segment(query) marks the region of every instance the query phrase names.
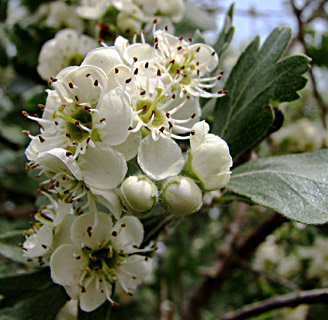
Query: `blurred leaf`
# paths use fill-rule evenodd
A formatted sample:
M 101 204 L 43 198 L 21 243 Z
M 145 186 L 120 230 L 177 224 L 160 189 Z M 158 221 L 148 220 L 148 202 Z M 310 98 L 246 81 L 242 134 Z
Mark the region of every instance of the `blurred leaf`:
M 225 86 L 225 90 L 228 90 L 228 94 L 224 97 L 217 100 L 214 115 L 215 120 L 212 128 L 213 132 L 226 140 L 229 145 L 231 154 L 234 157 L 250 147 L 264 136 L 273 123 L 274 117 L 271 105 L 272 101 L 293 101 L 299 97 L 297 91 L 303 88 L 308 80 L 303 75 L 309 68 L 309 59 L 304 56 L 292 56 L 279 60 L 285 49 L 289 41 L 291 34 L 291 29 L 286 27 L 282 28 L 279 27 L 274 29 L 265 42 L 259 51 L 259 37 L 256 37 L 254 41 L 244 51 L 233 69 Z
M 112 305 L 110 302 L 107 301 L 95 310 L 91 312 L 85 312 L 80 309 L 79 308 L 78 316 L 78 320 L 109 320 L 110 318 L 111 313 Z
M 5 308 L 0 310 L 0 320 L 6 320 L 10 319 L 19 320 L 41 320 L 55 320 L 58 313 L 68 300 L 67 295 L 63 287 L 53 284 L 52 284 L 41 292 L 32 295 L 26 295 L 23 299 L 18 301 L 11 307 Z
M 4 296 L 4 299 L 0 300 L 0 305 L 1 307 L 14 305 L 13 304 L 28 295 L 45 290 L 48 287 L 52 284 L 49 273 L 49 268 L 45 268 L 36 272 L 24 274 L 17 275 L 9 277 L 0 278 L 0 294 Z
M 248 163 L 233 170 L 232 176 L 227 188 L 236 193 L 249 198 L 254 202 L 261 205 L 272 209 L 293 220 L 308 224 L 322 224 L 328 221 L 328 149 L 325 149 L 309 153 L 271 157 L 259 159 Z
M 308 52 L 312 60 L 312 63 L 315 65 L 328 67 L 328 35 L 323 33 L 322 37 L 321 42 L 319 46 L 309 46 L 308 48 Z
M 8 0 L 1 0 L 0 3 L 0 21 L 5 21 L 7 16 L 7 10 L 8 4 Z M 0 60 L 1 62 L 1 57 Z
M 220 33 L 216 42 L 214 45 L 214 48 L 218 54 L 219 57 L 221 57 L 222 53 L 227 49 L 231 41 L 234 34 L 235 28 L 232 24 L 234 11 L 234 3 L 232 3 L 225 17 L 225 22 L 223 28 Z

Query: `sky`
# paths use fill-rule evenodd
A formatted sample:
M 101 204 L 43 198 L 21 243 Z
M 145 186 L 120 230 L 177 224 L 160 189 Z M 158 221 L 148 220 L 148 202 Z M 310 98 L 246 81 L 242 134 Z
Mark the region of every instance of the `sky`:
M 262 0 L 234 0 L 236 1 L 221 0 L 220 5 L 224 7 L 225 11 L 218 15 L 218 23 L 219 29 L 222 27 L 224 16 L 231 3 L 235 1 L 235 7 L 234 24 L 236 28 L 233 43 L 237 45 L 241 42 L 246 40 L 248 41 L 254 38 L 258 33 L 261 37 L 262 42 L 268 34 L 277 26 L 291 26 L 295 29 L 295 21 L 291 13 L 286 6 L 282 4 L 283 0 L 272 0 L 268 1 Z M 254 16 L 249 16 L 251 15 L 247 12 L 254 7 L 258 14 Z

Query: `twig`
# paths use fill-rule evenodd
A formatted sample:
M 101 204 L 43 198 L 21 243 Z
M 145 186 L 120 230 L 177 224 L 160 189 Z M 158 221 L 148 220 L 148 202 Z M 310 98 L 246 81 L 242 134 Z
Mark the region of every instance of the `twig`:
M 241 259 L 248 260 L 256 249 L 264 240 L 267 236 L 288 220 L 280 215 L 274 212 L 264 221 L 258 225 L 248 237 L 243 241 L 238 241 L 238 233 L 236 233 L 232 240 L 232 235 L 229 233 L 223 245 L 219 250 L 218 259 L 213 265 L 209 272 L 193 291 L 185 305 L 184 312 L 182 316 L 182 320 L 200 320 L 202 312 L 209 304 L 213 296 L 221 287 L 225 280 L 229 278 L 230 275 Z
M 229 313 L 220 318 L 220 320 L 243 320 L 256 315 L 272 310 L 284 307 L 295 307 L 302 304 L 328 303 L 328 289 L 317 289 L 315 290 L 303 291 L 280 296 L 276 296 L 272 298 L 250 305 L 243 307 L 238 310 L 234 312 Z
M 306 55 L 310 56 L 309 51 L 307 45 L 305 41 L 305 23 L 302 18 L 303 9 L 299 9 L 296 7 L 295 0 L 290 0 L 290 3 L 297 21 L 298 25 L 298 33 L 297 38 L 301 44 Z M 322 123 L 324 128 L 327 129 L 326 119 L 328 108 L 327 104 L 326 104 L 318 90 L 317 86 L 317 82 L 313 72 L 313 68 L 310 68 L 309 73 L 311 79 L 312 85 L 313 95 L 321 111 L 321 117 Z M 316 13 L 319 10 L 323 10 L 323 7 L 326 1 L 322 1 L 311 17 L 306 21 L 309 22 L 317 17 Z

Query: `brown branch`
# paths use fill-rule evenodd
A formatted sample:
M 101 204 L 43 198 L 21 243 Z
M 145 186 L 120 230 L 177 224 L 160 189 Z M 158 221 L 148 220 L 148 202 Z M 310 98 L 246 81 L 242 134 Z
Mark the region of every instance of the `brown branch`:
M 243 320 L 253 316 L 267 312 L 276 309 L 284 307 L 295 307 L 302 304 L 328 303 L 328 289 L 315 289 L 317 290 L 302 291 L 295 293 L 279 296 L 277 296 L 251 305 L 245 306 L 234 312 L 229 313 L 220 318 L 220 320 Z
M 295 0 L 290 0 L 290 3 L 297 21 L 298 25 L 298 31 L 297 38 L 303 47 L 304 53 L 310 57 L 309 51 L 307 45 L 305 41 L 305 23 L 302 18 L 303 9 L 299 9 L 296 7 Z M 312 68 L 310 68 L 309 73 L 311 79 L 313 95 L 321 111 L 321 117 L 322 123 L 324 128 L 327 129 L 326 118 L 328 110 L 328 107 L 318 90 L 317 82 Z M 316 18 L 316 14 L 317 10 L 323 10 L 323 6 L 326 1 L 322 1 L 319 5 L 317 9 L 313 14 L 308 20 L 308 22 L 315 18 Z
M 187 320 L 200 320 L 203 311 L 210 303 L 215 293 L 219 290 L 226 279 L 228 279 L 234 269 L 238 266 L 238 262 L 242 259 L 247 261 L 256 249 L 264 240 L 267 236 L 284 223 L 287 219 L 276 213 L 272 213 L 267 219 L 258 225 L 244 241 L 239 241 L 239 234 L 235 232 L 235 235 L 228 234 L 224 243 L 219 250 L 218 259 L 214 263 L 210 271 L 200 283 L 196 287 L 191 294 L 188 301 L 185 304 L 184 311 L 182 315 L 182 319 Z

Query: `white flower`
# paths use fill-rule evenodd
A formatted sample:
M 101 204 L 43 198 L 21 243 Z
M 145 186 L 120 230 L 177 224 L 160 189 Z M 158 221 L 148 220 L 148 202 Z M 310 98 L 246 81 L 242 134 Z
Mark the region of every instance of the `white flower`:
M 71 299 L 71 300 L 67 302 L 57 315 L 55 320 L 77 320 L 78 316 L 78 301 L 73 299 Z
M 79 67 L 69 67 L 60 72 L 57 77 L 52 79 L 52 84 L 55 89 L 54 91 L 48 91 L 48 97 L 42 118 L 33 117 L 26 115 L 31 119 L 36 120 L 41 126 L 41 134 L 35 137 L 30 136 L 33 143 L 30 149 L 26 153 L 29 159 L 33 160 L 36 153 L 48 150 L 54 147 L 60 146 L 73 151 L 75 157 L 80 153 L 84 154 L 88 146 L 94 147 L 95 142 L 102 141 L 105 146 L 114 146 L 122 144 L 127 138 L 129 134 L 128 129 L 133 119 L 133 113 L 129 96 L 119 88 L 115 88 L 112 90 L 106 90 L 109 81 L 110 81 L 102 69 L 91 65 L 83 65 Z M 32 140 L 40 140 L 35 142 Z
M 81 35 L 76 31 L 72 29 L 65 29 L 58 32 L 53 39 L 49 40 L 43 45 L 39 55 L 37 70 L 42 79 L 49 81 L 50 77 L 55 75 L 64 68 L 69 66 L 76 65 L 76 66 L 80 65 L 87 53 L 91 50 L 97 47 L 98 44 L 96 40 L 85 35 Z
M 309 267 L 307 271 L 307 276 L 311 279 L 316 278 L 320 279 L 321 283 L 326 287 L 328 284 L 328 263 L 327 265 L 328 257 L 328 238 L 321 236 L 317 236 L 312 246 L 310 247 L 303 247 L 299 248 L 299 253 L 302 258 L 309 259 L 310 263 Z
M 189 134 L 192 127 L 200 118 L 201 110 L 198 98 L 193 97 L 189 95 L 181 96 L 176 91 L 172 91 L 172 85 L 167 85 L 161 81 L 160 70 L 156 68 L 148 62 L 140 64 L 137 63 L 131 67 L 123 65 L 119 65 L 109 73 L 109 78 L 115 78 L 114 85 L 120 88 L 130 96 L 132 108 L 134 112 L 133 121 L 133 125 L 128 129 L 132 134 L 141 131 L 144 135 L 151 134 L 153 139 L 156 140 L 161 136 L 167 136 L 176 139 L 189 139 Z M 122 41 L 119 45 L 125 45 Z
M 80 5 L 76 9 L 78 15 L 83 18 L 88 19 L 98 19 L 102 17 L 105 13 L 107 9 L 111 6 L 112 2 L 111 0 L 82 0 Z
M 51 276 L 54 282 L 64 286 L 69 296 L 74 299 L 79 298 L 81 309 L 88 312 L 94 310 L 107 300 L 113 302 L 111 297 L 113 283 L 117 281 L 125 292 L 132 294 L 131 290 L 135 289 L 151 271 L 151 259 L 137 254 L 141 250 L 138 250 L 143 238 L 143 229 L 142 225 L 136 217 L 125 217 L 119 220 L 113 225 L 110 217 L 104 213 L 91 211 L 76 218 L 71 228 L 71 232 L 72 244 L 65 244 L 57 248 L 51 257 L 50 263 L 51 271 Z
M 92 65 L 100 68 L 108 75 L 109 72 L 117 65 L 122 63 L 122 61 L 119 53 L 116 49 L 115 47 L 111 46 L 109 47 L 100 47 L 90 51 L 86 56 L 81 65 Z
M 160 0 L 156 1 L 157 10 L 155 11 L 159 12 L 159 15 L 169 16 L 172 20 L 172 21 L 177 22 L 181 21 L 182 18 L 184 13 L 185 5 L 184 1 L 182 0 L 168 0 L 164 1 Z
M 65 227 L 71 223 L 73 215 L 73 209 L 71 204 L 68 204 L 61 201 L 55 201 L 49 196 L 47 198 L 52 202 L 35 215 L 36 222 L 32 224 L 33 228 L 25 232 L 26 239 L 22 246 L 24 250 L 23 256 L 27 258 L 34 258 L 38 257 L 40 258 L 49 257 L 52 251 L 57 247 L 58 243 L 62 244 L 68 241 L 69 233 Z M 39 260 L 40 263 L 44 261 Z
M 190 140 L 191 149 L 188 161 L 193 171 L 199 179 L 204 189 L 208 191 L 220 189 L 227 185 L 230 179 L 231 174 L 230 169 L 232 165 L 232 159 L 229 153 L 229 149 L 227 143 L 219 137 L 213 134 L 209 134 L 209 126 L 204 120 L 194 125 L 193 128 L 194 135 L 191 135 Z
M 218 66 L 218 57 L 214 49 L 207 45 L 199 43 L 193 44 L 184 40 L 183 37 L 178 38 L 170 34 L 166 31 L 158 30 L 153 33 L 155 43 L 153 47 L 145 43 L 142 37 L 142 43 L 135 43 L 129 46 L 123 47 L 121 41 L 114 45 L 120 47 L 119 52 L 123 55 L 123 59 L 131 65 L 136 56 L 139 62 L 147 62 L 159 69 L 162 74 L 162 81 L 180 90 L 182 96 L 185 93 L 198 97 L 210 98 L 223 96 L 224 92 L 222 90 L 212 93 L 207 90 L 216 87 L 216 86 L 222 75 L 208 77 L 209 73 L 213 71 Z
M 202 193 L 200 189 L 192 179 L 188 177 L 179 176 L 168 180 L 164 186 L 161 195 L 161 197 L 170 212 L 177 215 L 188 215 L 193 213 L 199 210 L 202 205 Z
M 60 148 L 56 148 L 39 153 L 36 161 L 41 172 L 48 176 L 49 180 L 44 181 L 43 184 L 50 183 L 50 188 L 61 194 L 65 201 L 72 202 L 81 198 L 88 193 L 92 193 L 95 198 L 109 209 L 112 214 L 118 219 L 122 212 L 122 205 L 116 193 L 112 190 L 120 184 L 126 175 L 127 167 L 125 159 L 123 155 L 114 149 L 104 146 L 97 142 L 94 148 L 88 148 L 84 154 L 79 156 L 77 160 L 67 150 Z
M 124 180 L 120 188 L 126 206 L 128 210 L 135 214 L 143 214 L 149 212 L 153 208 L 157 201 L 157 189 L 154 183 L 144 176 L 130 176 Z
M 53 1 L 49 3 L 43 3 L 38 9 L 35 14 L 35 20 L 40 22 L 40 18 L 45 20 L 41 22 L 45 25 L 52 27 L 56 29 L 71 28 L 80 32 L 81 32 L 83 28 L 83 24 L 80 18 L 76 14 L 75 10 L 75 6 L 71 6 L 62 1 Z
M 53 236 L 52 232 L 52 228 L 46 224 L 41 226 L 37 224 L 34 229 L 27 237 L 23 245 L 24 252 L 23 256 L 27 258 L 41 257 L 47 254 L 52 244 Z
M 162 180 L 169 177 L 178 175 L 182 169 L 184 165 L 184 158 L 181 150 L 178 144 L 173 140 L 169 138 L 161 137 L 156 141 L 153 140 L 151 136 L 148 136 L 142 140 L 139 146 L 138 155 L 137 160 L 139 165 L 145 174 L 154 180 Z
M 266 239 L 259 247 L 256 252 L 255 258 L 253 264 L 255 268 L 263 271 L 272 272 L 280 261 L 285 258 L 285 254 L 282 246 L 276 243 L 276 237 L 270 234 Z

